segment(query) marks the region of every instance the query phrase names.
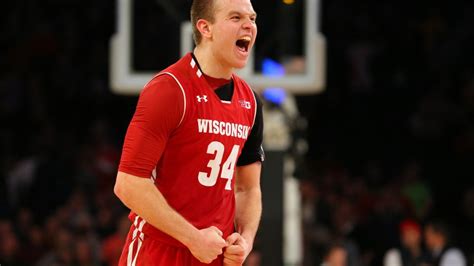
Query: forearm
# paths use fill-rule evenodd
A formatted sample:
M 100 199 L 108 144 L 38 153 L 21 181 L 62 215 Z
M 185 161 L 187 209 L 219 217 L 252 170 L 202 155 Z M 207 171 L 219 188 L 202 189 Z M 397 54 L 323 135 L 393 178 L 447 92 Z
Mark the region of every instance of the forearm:
M 262 210 L 261 192 L 260 187 L 255 187 L 247 190 L 236 191 L 236 209 L 235 220 L 237 231 L 241 236 L 245 238 L 250 247 L 253 247 L 254 239 L 257 232 L 261 216 Z
M 190 243 L 195 242 L 199 235 L 199 231 L 171 207 L 163 196 L 150 179 L 141 178 L 121 172 L 119 172 L 114 190 L 115 193 L 126 206 L 149 223 L 158 229 L 168 234 L 182 243 L 189 247 Z

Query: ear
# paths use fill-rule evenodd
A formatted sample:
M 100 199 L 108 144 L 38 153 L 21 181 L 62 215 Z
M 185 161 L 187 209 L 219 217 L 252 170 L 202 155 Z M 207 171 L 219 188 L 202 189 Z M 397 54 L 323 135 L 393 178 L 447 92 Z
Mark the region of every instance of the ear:
M 203 19 L 199 19 L 196 23 L 196 27 L 201 34 L 203 38 L 211 38 L 212 36 L 212 30 L 211 25 L 208 20 Z

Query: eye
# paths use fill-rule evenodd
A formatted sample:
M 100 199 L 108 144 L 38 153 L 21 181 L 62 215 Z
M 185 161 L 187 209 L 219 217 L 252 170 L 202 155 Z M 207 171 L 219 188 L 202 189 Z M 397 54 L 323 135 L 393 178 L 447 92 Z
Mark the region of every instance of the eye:
M 231 19 L 235 21 L 239 21 L 240 20 L 240 16 L 234 15 L 236 16 L 232 16 Z

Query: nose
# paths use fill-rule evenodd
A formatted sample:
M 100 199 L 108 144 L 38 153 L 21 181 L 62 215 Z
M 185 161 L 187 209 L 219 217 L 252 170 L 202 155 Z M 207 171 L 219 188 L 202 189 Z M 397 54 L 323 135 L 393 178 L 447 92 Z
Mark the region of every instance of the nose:
M 255 27 L 256 27 L 256 26 L 255 22 L 250 19 L 246 19 L 244 23 L 242 24 L 242 28 L 247 29 L 251 29 Z

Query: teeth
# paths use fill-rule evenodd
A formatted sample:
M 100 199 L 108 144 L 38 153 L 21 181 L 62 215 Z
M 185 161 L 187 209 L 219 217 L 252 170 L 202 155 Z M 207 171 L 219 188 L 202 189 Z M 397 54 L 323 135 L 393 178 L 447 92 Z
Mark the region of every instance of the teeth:
M 251 41 L 251 37 L 247 36 L 243 37 L 242 36 L 241 40 L 249 41 L 250 42 Z

